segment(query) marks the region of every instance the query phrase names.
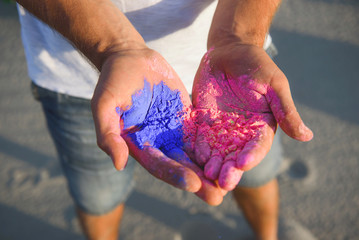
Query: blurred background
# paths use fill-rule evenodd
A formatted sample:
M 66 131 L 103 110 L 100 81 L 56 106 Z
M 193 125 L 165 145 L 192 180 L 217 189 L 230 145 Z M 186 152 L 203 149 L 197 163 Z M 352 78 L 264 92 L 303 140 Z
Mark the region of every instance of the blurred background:
M 315 138 L 310 143 L 301 143 L 282 135 L 285 157 L 279 178 L 281 193 L 281 219 L 292 222 L 308 230 L 318 239 L 359 239 L 359 42 L 359 2 L 355 0 L 284 0 L 272 26 L 271 33 L 279 52 L 275 60 L 288 77 L 298 110 L 306 123 L 314 132 Z M 0 240 L 37 239 L 82 239 L 72 202 L 67 192 L 65 180 L 56 159 L 55 149 L 47 132 L 40 105 L 32 99 L 24 54 L 20 37 L 20 28 L 15 5 L 1 0 L 0 5 Z M 252 234 L 242 215 L 237 209 L 230 195 L 226 196 L 224 203 L 217 207 L 208 206 L 192 195 L 170 187 L 154 178 L 137 165 L 136 174 L 137 187 L 129 199 L 121 228 L 121 239 L 151 240 L 228 239 L 245 239 Z

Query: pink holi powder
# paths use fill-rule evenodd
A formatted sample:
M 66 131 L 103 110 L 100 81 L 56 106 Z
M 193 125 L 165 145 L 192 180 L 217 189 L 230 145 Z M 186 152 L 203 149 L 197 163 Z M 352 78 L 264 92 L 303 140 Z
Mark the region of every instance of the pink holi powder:
M 265 124 L 261 115 L 256 114 L 252 114 L 251 117 L 246 117 L 238 113 L 209 109 L 192 110 L 189 114 L 184 115 L 183 128 L 185 146 L 190 146 L 193 160 L 200 166 L 202 166 L 206 177 L 211 180 L 218 180 L 218 184 L 224 189 L 229 191 L 233 189 L 239 182 L 243 172 L 237 167 L 238 155 L 249 142 L 256 140 L 261 133 L 262 128 Z M 194 154 L 199 151 L 201 154 Z M 206 121 L 202 120 L 207 117 Z
M 194 149 L 196 140 L 196 136 L 200 135 L 204 137 L 203 141 L 207 142 L 211 149 L 213 157 L 214 149 L 223 159 L 232 152 L 237 152 L 242 150 L 246 143 L 253 139 L 256 136 L 263 125 L 262 117 L 259 115 L 253 115 L 249 118 L 234 112 L 224 112 L 219 110 L 207 109 L 202 109 L 200 110 L 192 110 L 190 114 L 185 115 L 184 124 L 184 141 L 189 142 Z M 199 119 L 205 115 L 208 117 L 206 122 L 203 122 Z

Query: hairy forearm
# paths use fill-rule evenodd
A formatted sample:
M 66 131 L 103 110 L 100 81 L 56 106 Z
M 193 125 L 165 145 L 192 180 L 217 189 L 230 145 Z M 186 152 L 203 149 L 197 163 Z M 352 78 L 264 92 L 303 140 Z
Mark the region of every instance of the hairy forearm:
M 208 38 L 208 47 L 219 46 L 234 41 L 243 44 L 250 44 L 262 47 L 264 42 L 265 37 L 268 31 L 273 17 L 277 9 L 280 4 L 281 0 L 219 0 L 213 19 Z
M 105 59 L 114 52 L 129 49 L 144 48 L 145 44 L 142 38 L 122 12 L 109 0 L 44 0 L 40 1 L 26 0 L 17 0 L 17 2 L 34 15 L 66 37 L 70 41 L 100 70 Z

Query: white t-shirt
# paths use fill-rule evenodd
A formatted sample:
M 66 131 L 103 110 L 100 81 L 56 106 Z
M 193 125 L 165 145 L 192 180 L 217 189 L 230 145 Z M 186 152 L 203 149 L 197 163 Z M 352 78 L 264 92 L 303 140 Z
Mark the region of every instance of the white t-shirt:
M 217 2 L 213 0 L 178 0 L 174 1 L 162 0 L 112 0 L 115 4 L 128 18 L 145 40 L 148 46 L 161 54 L 177 72 L 190 94 L 192 87 L 192 83 L 201 58 L 206 51 L 206 46 L 208 33 Z M 29 77 L 39 86 L 54 91 L 91 100 L 98 77 L 98 71 L 91 66 L 86 58 L 73 48 L 71 44 L 58 33 L 30 14 L 19 5 L 19 12 L 23 43 L 28 66 Z M 271 40 L 268 36 L 264 48 L 270 45 Z

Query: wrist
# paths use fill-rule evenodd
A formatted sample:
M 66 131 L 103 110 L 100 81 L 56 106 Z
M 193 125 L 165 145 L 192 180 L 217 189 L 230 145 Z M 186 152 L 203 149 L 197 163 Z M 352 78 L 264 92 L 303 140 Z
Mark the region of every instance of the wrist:
M 120 53 L 128 52 L 132 50 L 136 51 L 137 50 L 147 49 L 146 43 L 142 37 L 124 15 L 121 14 L 121 18 L 118 24 L 113 26 L 107 26 L 102 30 L 102 34 L 97 37 L 98 42 L 95 42 L 95 44 L 87 44 L 84 46 L 90 46 L 90 49 L 85 49 L 82 51 L 97 68 L 100 72 L 106 59 L 113 55 L 117 55 Z M 81 49 L 81 43 L 80 45 L 80 51 Z
M 143 40 L 142 38 L 137 40 L 133 39 L 129 40 L 120 40 L 122 41 L 112 43 L 107 45 L 107 47 L 102 50 L 97 52 L 96 60 L 97 64 L 95 64 L 97 68 L 101 71 L 103 64 L 109 59 L 123 55 L 124 55 L 131 52 L 136 52 L 138 53 L 145 52 L 149 49 Z
M 243 0 L 219 0 L 219 2 L 214 15 L 210 31 L 208 37 L 208 48 L 221 46 L 233 42 L 245 45 L 252 45 L 260 47 L 263 47 L 264 42 L 270 26 L 273 17 L 281 1 L 282 0 L 257 0 L 253 1 Z
M 262 32 L 254 33 L 243 33 L 239 34 L 239 33 L 235 34 L 230 31 L 222 29 L 221 29 L 214 32 L 209 36 L 207 44 L 208 49 L 213 48 L 211 47 L 217 48 L 230 45 L 251 45 L 259 47 L 263 47 L 266 35 L 266 32 L 260 33 Z

